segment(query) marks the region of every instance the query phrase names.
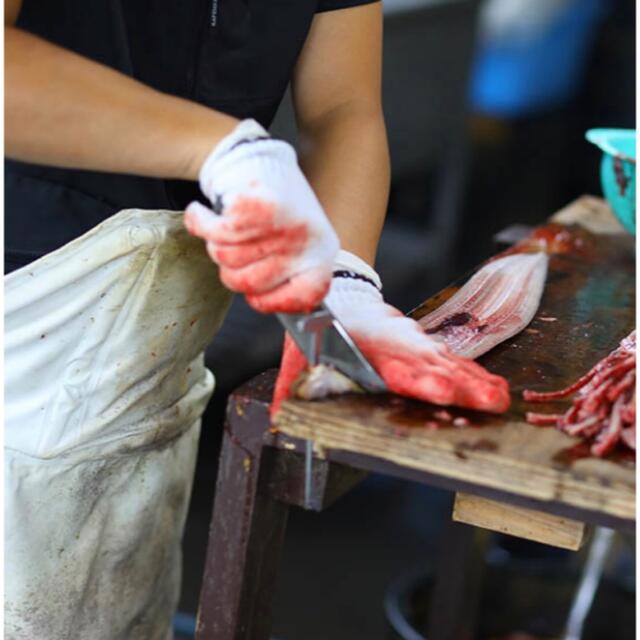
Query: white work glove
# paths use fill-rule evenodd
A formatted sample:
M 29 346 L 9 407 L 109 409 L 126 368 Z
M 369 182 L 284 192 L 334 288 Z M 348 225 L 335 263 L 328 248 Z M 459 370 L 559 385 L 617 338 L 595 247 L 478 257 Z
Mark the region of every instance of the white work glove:
M 220 267 L 220 278 L 228 288 L 245 294 L 249 304 L 260 312 L 300 312 L 312 310 L 324 297 L 330 285 L 333 262 L 339 248 L 338 239 L 319 202 L 299 167 L 294 149 L 286 142 L 270 138 L 265 130 L 254 120 L 245 120 L 216 146 L 201 168 L 199 180 L 202 191 L 212 203 L 213 210 L 195 201 L 186 208 L 185 224 L 189 232 L 204 239 L 209 255 Z
M 473 361 L 453 354 L 445 344 L 425 334 L 419 324 L 384 302 L 380 289 L 380 280 L 376 272 L 356 256 L 341 250 L 335 265 L 333 282 L 325 303 L 344 326 L 365 356 L 383 379 L 391 392 L 442 405 L 452 405 L 493 412 L 504 412 L 510 404 L 508 383 L 504 378 L 490 373 Z M 287 335 L 280 371 L 275 390 L 272 412 L 276 411 L 280 404 L 289 394 L 291 386 L 307 365 L 303 355 Z

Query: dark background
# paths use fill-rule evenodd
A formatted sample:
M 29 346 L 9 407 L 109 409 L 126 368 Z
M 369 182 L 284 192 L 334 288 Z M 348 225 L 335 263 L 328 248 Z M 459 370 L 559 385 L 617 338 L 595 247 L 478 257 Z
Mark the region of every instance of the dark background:
M 584 141 L 584 132 L 593 126 L 635 128 L 635 3 L 631 0 L 610 0 L 589 41 L 575 92 L 558 103 L 517 114 L 478 113 L 465 99 L 473 57 L 477 19 L 476 3 L 452 0 L 436 3 L 425 0 L 406 12 L 395 11 L 396 2 L 385 3 L 385 110 L 391 141 L 394 172 L 388 216 L 377 266 L 384 281 L 386 299 L 406 311 L 493 252 L 492 235 L 511 223 L 536 224 L 583 193 L 599 195 L 599 150 Z M 321 515 L 292 509 L 275 601 L 275 635 L 282 640 L 361 639 L 395 638 L 385 621 L 382 601 L 391 582 L 406 570 L 428 570 L 436 552 L 439 532 L 449 515 L 451 497 L 444 492 L 372 476 L 357 489 Z M 196 611 L 210 519 L 225 403 L 230 391 L 264 369 L 277 366 L 282 334 L 276 321 L 249 311 L 241 299 L 236 299 L 226 323 L 207 353 L 207 360 L 217 379 L 217 390 L 205 415 L 193 497 L 185 533 L 184 583 L 180 611 L 192 614 Z M 285 104 L 274 128 L 276 132 L 291 138 L 290 112 Z M 526 556 L 538 554 L 531 544 L 518 551 Z M 622 631 L 593 637 L 624 638 Z

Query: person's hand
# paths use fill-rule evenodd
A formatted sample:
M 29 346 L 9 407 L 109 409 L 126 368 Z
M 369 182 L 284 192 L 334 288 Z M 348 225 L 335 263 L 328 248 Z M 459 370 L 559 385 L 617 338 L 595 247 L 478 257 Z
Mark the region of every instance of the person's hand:
M 490 373 L 475 362 L 452 353 L 444 344 L 425 334 L 419 324 L 385 302 L 377 286 L 379 279 L 373 270 L 354 256 L 341 251 L 340 256 L 347 255 L 348 262 L 360 261 L 360 266 L 347 277 L 348 271 L 338 269 L 339 276 L 334 278 L 325 303 L 342 323 L 362 352 L 383 379 L 391 392 L 442 405 L 452 405 L 493 412 L 504 412 L 510 405 L 509 385 L 504 378 Z M 306 360 L 293 341 L 287 336 L 272 405 L 272 414 L 276 412 L 282 401 L 288 397 L 291 386 L 298 376 L 307 366 Z
M 332 266 L 339 247 L 338 239 L 319 202 L 299 167 L 295 152 L 288 143 L 270 138 L 264 129 L 253 120 L 243 122 L 217 146 L 205 162 L 200 172 L 200 187 L 213 205 L 212 210 L 197 202 L 190 203 L 185 214 L 185 224 L 189 232 L 204 239 L 209 255 L 220 267 L 220 278 L 228 288 L 245 294 L 249 304 L 260 312 L 303 312 L 312 310 L 324 297 L 331 283 Z

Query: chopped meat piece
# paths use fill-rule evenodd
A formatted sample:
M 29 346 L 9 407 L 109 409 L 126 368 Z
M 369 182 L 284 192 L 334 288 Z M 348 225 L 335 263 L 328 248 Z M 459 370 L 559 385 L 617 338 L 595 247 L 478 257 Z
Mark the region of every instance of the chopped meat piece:
M 635 451 L 636 447 L 635 425 L 622 430 L 620 435 L 621 441 L 625 444 L 631 449 Z
M 528 423 L 534 424 L 538 426 L 555 425 L 560 418 L 562 417 L 561 414 L 543 414 L 530 412 L 526 412 L 526 419 Z
M 572 436 L 579 436 L 590 442 L 592 455 L 601 457 L 613 450 L 619 443 L 635 451 L 635 391 L 636 369 L 636 339 L 635 331 L 621 341 L 618 348 L 598 363 L 593 368 L 571 385 L 558 391 L 544 392 L 525 390 L 522 395 L 526 401 L 537 402 L 546 402 L 566 398 L 575 394 L 571 408 L 565 414 L 551 414 L 527 413 L 526 418 L 529 423 L 536 425 L 552 425 Z

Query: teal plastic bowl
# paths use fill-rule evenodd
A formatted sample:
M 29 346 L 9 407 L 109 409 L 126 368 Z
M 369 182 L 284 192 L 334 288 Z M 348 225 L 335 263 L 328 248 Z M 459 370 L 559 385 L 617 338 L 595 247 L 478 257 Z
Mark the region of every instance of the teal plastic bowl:
M 600 176 L 603 193 L 619 220 L 630 233 L 635 234 L 635 204 L 636 134 L 635 130 L 598 128 L 587 131 L 586 136 L 587 140 L 599 147 L 603 152 L 600 170 Z

